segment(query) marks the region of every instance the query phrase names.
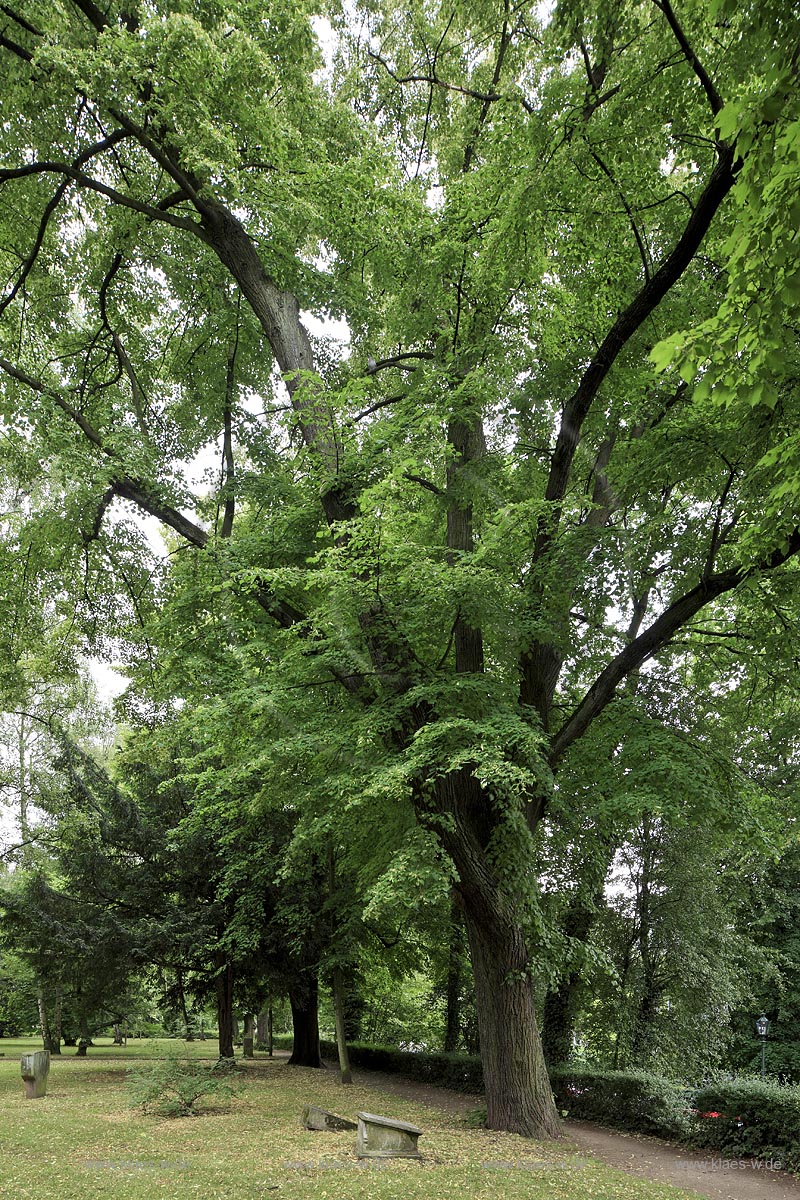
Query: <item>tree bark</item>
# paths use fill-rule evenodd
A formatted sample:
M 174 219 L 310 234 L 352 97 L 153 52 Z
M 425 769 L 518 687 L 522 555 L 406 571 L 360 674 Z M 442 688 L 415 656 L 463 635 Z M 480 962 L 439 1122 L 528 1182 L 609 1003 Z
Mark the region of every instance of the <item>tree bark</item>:
M 465 906 L 465 917 L 475 981 L 476 1003 L 487 1106 L 487 1126 L 492 1129 L 504 1130 L 539 1139 L 558 1138 L 562 1133 L 545 1064 L 534 1006 L 532 984 L 528 974 L 528 954 L 522 931 L 513 925 L 498 921 L 479 904 Z
M 218 975 L 216 987 L 219 1047 L 219 1060 L 234 1060 L 234 1053 L 233 990 L 234 986 L 234 976 L 233 967 L 230 962 L 225 962 Z
M 539 1139 L 559 1138 L 562 1133 L 545 1064 L 534 1005 L 529 953 L 522 927 L 521 901 L 498 881 L 486 849 L 501 817 L 492 812 L 491 799 L 466 767 L 443 777 L 437 787 L 438 810 L 450 819 L 439 824 L 440 838 L 456 868 L 474 976 L 476 1006 L 487 1107 L 487 1126 Z
M 288 1064 L 318 1068 L 323 1066 L 320 1050 L 318 1019 L 318 980 L 314 977 L 296 986 L 289 994 L 293 1025 L 293 1050 Z

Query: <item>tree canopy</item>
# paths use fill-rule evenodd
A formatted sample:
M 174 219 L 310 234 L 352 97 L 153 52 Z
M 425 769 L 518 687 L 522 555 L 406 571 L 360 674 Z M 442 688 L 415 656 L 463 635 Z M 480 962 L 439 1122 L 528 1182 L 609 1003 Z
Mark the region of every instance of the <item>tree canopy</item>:
M 677 681 L 700 654 L 691 694 L 712 699 L 722 674 L 704 651 L 742 637 L 743 621 L 780 638 L 800 548 L 796 462 L 798 82 L 798 12 L 785 6 L 661 0 L 531 3 L 293 4 L 19 0 L 3 7 L 0 41 L 4 78 L 0 196 L 2 466 L 11 503 L 4 536 L 3 626 L 9 664 L 24 654 L 31 612 L 68 612 L 91 648 L 115 642 L 134 678 L 127 713 L 152 726 L 178 710 L 251 734 L 254 794 L 286 788 L 338 821 L 421 829 L 434 839 L 464 915 L 473 966 L 490 1125 L 540 1135 L 558 1131 L 538 1037 L 532 983 L 546 970 L 548 937 L 534 865 L 544 840 L 602 819 L 603 798 L 576 780 L 581 760 L 643 768 L 629 737 L 631 721 L 646 715 L 655 754 L 663 731 L 682 726 Z M 616 793 L 629 831 L 654 802 L 647 787 Z M 151 515 L 168 531 L 168 556 L 153 558 L 134 513 Z M 345 340 L 317 321 L 343 321 Z

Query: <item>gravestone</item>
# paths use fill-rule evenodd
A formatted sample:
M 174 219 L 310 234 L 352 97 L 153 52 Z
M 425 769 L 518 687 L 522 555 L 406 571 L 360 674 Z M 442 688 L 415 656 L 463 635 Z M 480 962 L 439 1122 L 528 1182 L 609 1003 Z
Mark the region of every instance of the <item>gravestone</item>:
M 46 1094 L 47 1080 L 50 1067 L 50 1051 L 37 1051 L 23 1054 L 21 1058 L 21 1073 L 25 1086 L 25 1098 L 40 1098 Z
M 308 1105 L 304 1108 L 302 1120 L 306 1129 L 318 1131 L 329 1131 L 352 1130 L 357 1129 L 357 1123 L 313 1105 Z
M 416 1142 L 422 1131 L 413 1125 L 374 1114 L 359 1112 L 356 1151 L 358 1158 L 374 1158 L 378 1159 L 395 1157 L 423 1159 Z

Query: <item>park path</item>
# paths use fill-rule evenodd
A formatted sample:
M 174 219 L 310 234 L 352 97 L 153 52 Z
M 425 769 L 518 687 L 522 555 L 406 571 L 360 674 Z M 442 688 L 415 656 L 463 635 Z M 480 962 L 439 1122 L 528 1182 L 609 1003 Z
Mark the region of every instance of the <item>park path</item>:
M 693 1191 L 712 1200 L 800 1200 L 800 1180 L 793 1175 L 756 1166 L 751 1160 L 738 1160 L 737 1165 L 705 1151 L 694 1151 L 653 1138 L 624 1133 L 586 1122 L 566 1121 L 565 1130 L 571 1148 L 591 1154 L 607 1164 L 635 1176 Z M 481 1096 L 456 1093 L 436 1086 L 421 1084 L 386 1073 L 356 1069 L 352 1076 L 359 1085 L 377 1092 L 395 1094 L 461 1116 L 484 1103 Z

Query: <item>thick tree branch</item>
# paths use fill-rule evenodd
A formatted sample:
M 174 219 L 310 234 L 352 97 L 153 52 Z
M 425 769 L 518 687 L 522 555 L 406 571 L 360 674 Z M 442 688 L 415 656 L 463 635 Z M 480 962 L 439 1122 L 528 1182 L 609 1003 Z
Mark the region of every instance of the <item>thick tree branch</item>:
M 110 24 L 104 13 L 90 0 L 72 0 L 73 6 L 79 10 L 90 22 L 97 31 L 100 32 L 107 28 Z
M 5 4 L 0 4 L 0 10 L 12 19 L 17 24 L 31 34 L 38 37 L 44 36 L 41 31 L 35 27 L 25 18 Z
M 642 633 L 632 641 L 608 664 L 571 715 L 552 739 L 549 760 L 554 766 L 569 747 L 584 734 L 591 724 L 603 711 L 613 698 L 618 685 L 645 662 L 670 643 L 676 633 L 680 632 L 700 610 L 722 595 L 735 589 L 747 578 L 758 573 L 776 569 L 800 552 L 800 530 L 794 530 L 785 549 L 775 551 L 755 566 L 746 570 L 735 568 L 705 578 L 693 589 L 674 602 Z
M 685 57 L 701 84 L 707 96 L 712 112 L 715 116 L 724 107 L 724 103 L 710 78 L 697 57 L 688 40 L 673 10 L 669 0 L 653 0 L 654 4 L 664 15 Z
M 23 286 L 35 264 L 42 246 L 50 219 L 63 198 L 69 186 L 70 181 L 65 179 L 58 186 L 53 196 L 46 206 L 31 250 L 23 262 L 20 273 L 7 296 L 0 301 L 0 316 L 14 300 Z
M 433 360 L 434 356 L 432 352 L 426 351 L 411 351 L 378 360 L 370 360 L 366 374 L 373 375 L 384 370 L 396 367 L 405 370 L 415 370 L 414 363 L 419 360 Z
M 79 186 L 95 192 L 115 203 L 146 216 L 153 220 L 165 223 L 205 239 L 203 228 L 198 222 L 176 216 L 165 209 L 148 204 L 121 192 L 87 175 L 71 164 L 55 162 L 37 162 L 15 168 L 0 170 L 0 184 L 16 179 L 47 173 L 60 174 L 76 182 Z M 116 142 L 128 134 L 122 131 L 118 131 Z
M 734 184 L 733 153 L 730 147 L 723 146 L 717 163 L 678 242 L 658 270 L 640 290 L 610 329 L 572 396 L 565 405 L 544 498 L 556 509 L 541 522 L 536 541 L 535 558 L 540 558 L 550 546 L 558 523 L 560 504 L 566 493 L 583 423 L 604 380 L 622 350 L 691 263 L 720 205 Z

